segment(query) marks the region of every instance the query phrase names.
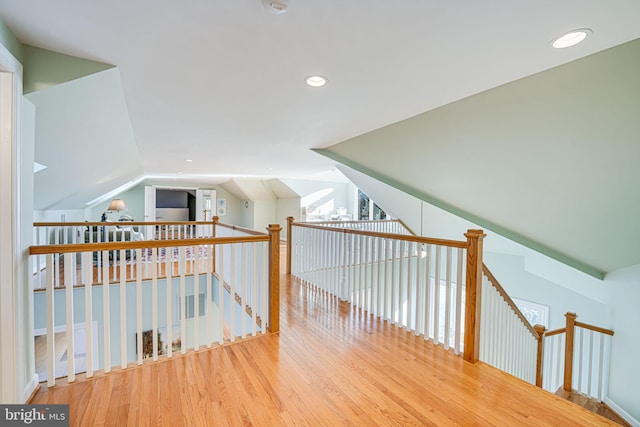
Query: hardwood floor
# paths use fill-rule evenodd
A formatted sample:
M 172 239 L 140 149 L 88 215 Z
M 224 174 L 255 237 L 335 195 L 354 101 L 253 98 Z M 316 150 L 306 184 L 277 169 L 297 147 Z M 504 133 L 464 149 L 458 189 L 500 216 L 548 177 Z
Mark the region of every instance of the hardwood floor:
M 88 426 L 116 425 L 217 426 L 253 425 L 258 426 L 373 426 L 438 425 L 577 426 L 616 425 L 611 421 L 482 363 L 472 365 L 442 348 L 357 310 L 333 298 L 283 276 L 281 284 L 281 332 L 198 352 L 86 379 L 81 376 L 72 384 L 61 383 L 50 389 L 43 384 L 30 403 L 70 403 L 71 425 Z

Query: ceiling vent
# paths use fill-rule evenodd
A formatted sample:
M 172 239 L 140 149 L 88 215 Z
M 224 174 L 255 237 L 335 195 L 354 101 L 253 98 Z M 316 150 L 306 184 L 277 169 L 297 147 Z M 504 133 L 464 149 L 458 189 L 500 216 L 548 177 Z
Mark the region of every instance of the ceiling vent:
M 287 11 L 288 7 L 288 0 L 262 0 L 263 7 L 271 13 L 274 14 L 283 14 Z

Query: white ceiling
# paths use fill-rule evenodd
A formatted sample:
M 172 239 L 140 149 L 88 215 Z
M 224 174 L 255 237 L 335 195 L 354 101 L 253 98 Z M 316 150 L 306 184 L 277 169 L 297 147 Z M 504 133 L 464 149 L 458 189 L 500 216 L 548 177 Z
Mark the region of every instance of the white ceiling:
M 234 175 L 301 178 L 332 168 L 332 162 L 308 150 L 324 147 L 467 96 L 639 37 L 640 1 L 620 0 L 613 4 L 599 0 L 538 1 L 442 2 L 420 0 L 386 1 L 291 0 L 288 14 L 273 15 L 264 10 L 260 0 L 159 1 L 0 0 L 0 17 L 23 43 L 75 56 L 116 65 L 120 71 L 129 114 L 145 175 Z M 595 33 L 583 44 L 571 49 L 552 50 L 548 42 L 558 34 L 579 27 L 591 27 Z M 304 86 L 303 78 L 316 72 L 328 76 L 329 84 L 320 90 Z M 197 161 L 189 164 L 181 163 L 188 157 Z
M 329 173 L 336 163 L 309 150 L 328 147 L 345 140 L 521 78 L 541 72 L 640 37 L 640 1 L 564 0 L 512 1 L 508 0 L 443 2 L 430 0 L 350 0 L 291 0 L 287 14 L 273 15 L 264 10 L 260 0 L 158 1 L 0 0 L 0 17 L 24 44 L 117 66 L 138 154 L 140 175 L 180 181 L 219 182 L 230 179 L 309 178 Z M 580 45 L 559 51 L 550 47 L 550 40 L 570 29 L 589 27 L 594 33 Z M 326 75 L 330 82 L 323 88 L 306 87 L 304 77 L 315 73 Z M 122 183 L 132 179 L 132 167 Z

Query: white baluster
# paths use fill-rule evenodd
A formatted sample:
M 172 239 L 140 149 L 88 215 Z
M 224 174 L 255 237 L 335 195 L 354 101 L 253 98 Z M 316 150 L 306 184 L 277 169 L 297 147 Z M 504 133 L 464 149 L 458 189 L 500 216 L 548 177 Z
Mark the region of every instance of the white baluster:
M 164 248 L 165 254 L 166 287 L 166 297 L 167 327 L 167 357 L 171 358 L 173 354 L 173 347 L 172 343 L 174 338 L 172 334 L 173 332 L 172 327 L 173 323 L 172 316 L 172 300 L 173 296 L 172 289 L 173 261 L 173 248 Z
M 446 282 L 445 309 L 445 335 L 444 346 L 445 350 L 448 350 L 450 346 L 450 335 L 451 313 L 451 293 L 452 281 L 451 277 L 452 259 L 452 248 L 447 246 L 446 251 L 445 277 Z
M 54 257 L 59 256 L 56 254 L 48 254 L 45 256 L 46 274 L 45 280 L 46 298 L 46 311 L 47 333 L 46 339 L 47 349 L 47 373 L 48 371 L 47 381 L 48 387 L 54 386 L 56 377 L 55 368 L 56 364 L 55 345 L 55 308 L 54 299 L 55 295 L 54 290 Z
M 64 281 L 66 301 L 66 328 L 67 352 L 68 382 L 75 382 L 75 328 L 74 315 L 73 292 L 73 276 L 72 271 L 75 270 L 75 254 L 69 253 L 64 253 Z
M 136 281 L 136 304 L 137 326 L 137 341 L 136 345 L 137 353 L 137 364 L 140 365 L 143 363 L 144 351 L 143 346 L 142 323 L 143 315 L 142 311 L 143 309 L 142 286 L 142 275 L 137 274 Z M 147 268 L 145 268 L 146 272 L 145 277 L 148 277 L 148 269 L 149 265 L 148 250 L 145 249 L 147 257 L 145 264 Z M 141 256 L 137 258 L 137 267 L 138 271 L 141 271 Z M 126 310 L 126 306 L 120 308 L 121 313 Z M 126 360 L 121 363 L 126 363 Z
M 159 351 L 158 346 L 158 275 L 158 248 L 153 247 L 152 250 L 152 317 L 152 356 L 154 361 L 158 361 L 158 355 Z
M 263 245 L 262 267 L 263 266 L 262 305 L 261 317 L 262 319 L 262 330 L 263 334 L 267 334 L 267 328 L 269 316 L 269 312 L 268 297 L 270 293 L 270 282 L 268 276 L 268 250 L 269 242 L 265 242 Z
M 435 273 L 434 300 L 434 311 L 433 315 L 434 323 L 434 344 L 440 344 L 440 281 L 441 259 L 441 246 L 437 245 L 435 247 Z
M 577 355 L 578 363 L 577 382 L 578 386 L 577 387 L 578 391 L 583 392 L 583 361 L 584 357 L 583 352 L 583 336 L 584 328 L 578 328 L 578 344 L 574 351 Z
M 121 263 L 119 292 L 120 294 L 120 330 L 121 352 L 121 365 L 122 369 L 126 368 L 128 363 L 127 350 L 127 342 L 126 338 L 127 336 L 126 309 L 127 305 L 126 300 L 126 281 L 125 274 L 123 274 L 125 265 L 124 261 L 125 251 L 121 249 L 120 254 Z M 136 259 L 141 257 L 141 252 L 138 252 Z
M 257 252 L 257 245 L 258 245 L 255 241 L 252 245 L 252 281 L 251 279 L 252 287 L 252 299 L 251 303 L 252 309 L 252 336 L 257 336 L 257 313 L 259 310 L 258 304 L 259 286 L 257 264 L 258 255 Z
M 105 373 L 111 372 L 112 362 L 111 364 L 110 333 L 110 300 L 109 269 L 108 262 L 104 262 L 101 264 L 102 268 L 102 289 L 104 329 L 104 360 L 105 362 L 104 367 Z M 101 258 L 103 260 L 108 259 L 108 251 L 101 251 Z
M 432 283 L 430 275 L 431 267 L 431 245 L 426 243 L 425 248 L 425 288 L 424 311 L 424 337 L 426 341 L 432 337 L 431 332 L 431 318 L 432 320 L 431 311 L 432 311 L 431 304 L 432 299 L 431 296 Z
M 398 284 L 397 288 L 398 304 L 398 310 L 397 308 L 398 317 L 397 321 L 402 328 L 407 326 L 404 314 L 404 308 L 405 298 L 406 294 L 404 290 L 406 286 L 405 285 L 404 274 L 405 268 L 404 270 L 405 253 L 406 245 L 404 241 L 398 241 L 399 250 L 398 271 Z
M 181 354 L 186 354 L 187 339 L 186 330 L 186 310 L 187 306 L 186 301 L 186 247 L 182 246 L 178 249 L 179 262 L 178 266 L 180 277 L 180 324 L 181 334 L 180 338 L 181 344 Z
M 241 289 L 242 294 L 241 299 L 242 303 L 241 310 L 241 338 L 244 339 L 246 338 L 246 321 L 247 299 L 248 295 L 247 290 L 247 279 L 246 277 L 248 266 L 246 259 L 246 244 L 242 242 L 241 247 Z
M 456 287 L 456 307 L 455 311 L 456 315 L 455 320 L 455 341 L 454 354 L 459 355 L 461 351 L 461 342 L 462 336 L 461 331 L 463 314 L 462 311 L 462 291 L 464 283 L 463 268 L 463 259 L 464 250 L 460 247 L 457 252 L 457 264 Z
M 84 276 L 85 302 L 85 322 L 86 360 L 86 374 L 87 378 L 92 377 L 94 369 L 93 362 L 93 356 L 94 352 L 93 343 L 93 331 L 92 290 L 92 268 L 85 268 L 83 272 Z M 82 264 L 90 267 L 92 263 L 92 252 L 82 252 Z
M 415 246 L 417 247 L 416 270 L 416 295 L 415 330 L 415 335 L 417 336 L 424 332 L 422 320 L 424 317 L 424 291 L 422 269 L 423 260 L 422 255 L 422 244 L 419 243 Z
M 391 274 L 391 279 L 389 283 L 391 299 L 391 310 L 390 314 L 391 318 L 391 324 L 397 324 L 396 313 L 397 313 L 396 306 L 396 288 L 395 284 L 396 272 L 396 240 L 391 240 L 392 253 Z
M 589 354 L 588 369 L 588 384 L 586 394 L 592 397 L 592 388 L 593 366 L 593 353 L 594 355 L 593 346 L 593 338 L 594 332 L 590 330 L 588 331 L 589 341 L 589 351 L 588 356 Z
M 200 346 L 200 318 L 201 314 L 199 300 L 200 302 L 200 257 L 198 253 L 200 247 L 196 246 L 190 246 L 192 255 L 191 257 L 194 288 L 194 295 L 193 299 L 194 303 L 194 317 L 193 326 L 194 346 L 194 350 L 198 350 Z M 190 234 L 192 231 L 191 227 L 188 227 L 187 230 Z
M 604 362 L 604 342 L 606 337 L 603 333 L 599 334 L 600 339 L 599 352 L 598 380 L 598 388 L 597 397 L 599 401 L 603 401 L 603 384 Z
M 219 254 L 215 257 L 220 260 L 219 277 L 218 276 L 219 284 L 219 292 L 218 296 L 219 304 L 219 343 L 220 345 L 224 344 L 224 281 L 225 277 L 224 258 L 224 245 L 217 245 L 218 253 Z
M 236 312 L 235 308 L 236 282 L 236 244 L 231 244 L 231 271 L 230 294 L 230 338 L 231 342 L 235 341 L 236 332 L 235 323 Z

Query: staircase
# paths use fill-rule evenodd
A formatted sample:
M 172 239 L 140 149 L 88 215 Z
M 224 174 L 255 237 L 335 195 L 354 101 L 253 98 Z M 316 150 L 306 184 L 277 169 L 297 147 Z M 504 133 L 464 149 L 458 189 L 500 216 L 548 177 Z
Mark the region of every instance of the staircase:
M 561 386 L 555 394 L 590 411 L 600 415 L 623 426 L 632 427 L 629 423 L 621 417 L 606 404 L 595 399 L 575 391 L 569 392 L 565 391 Z

